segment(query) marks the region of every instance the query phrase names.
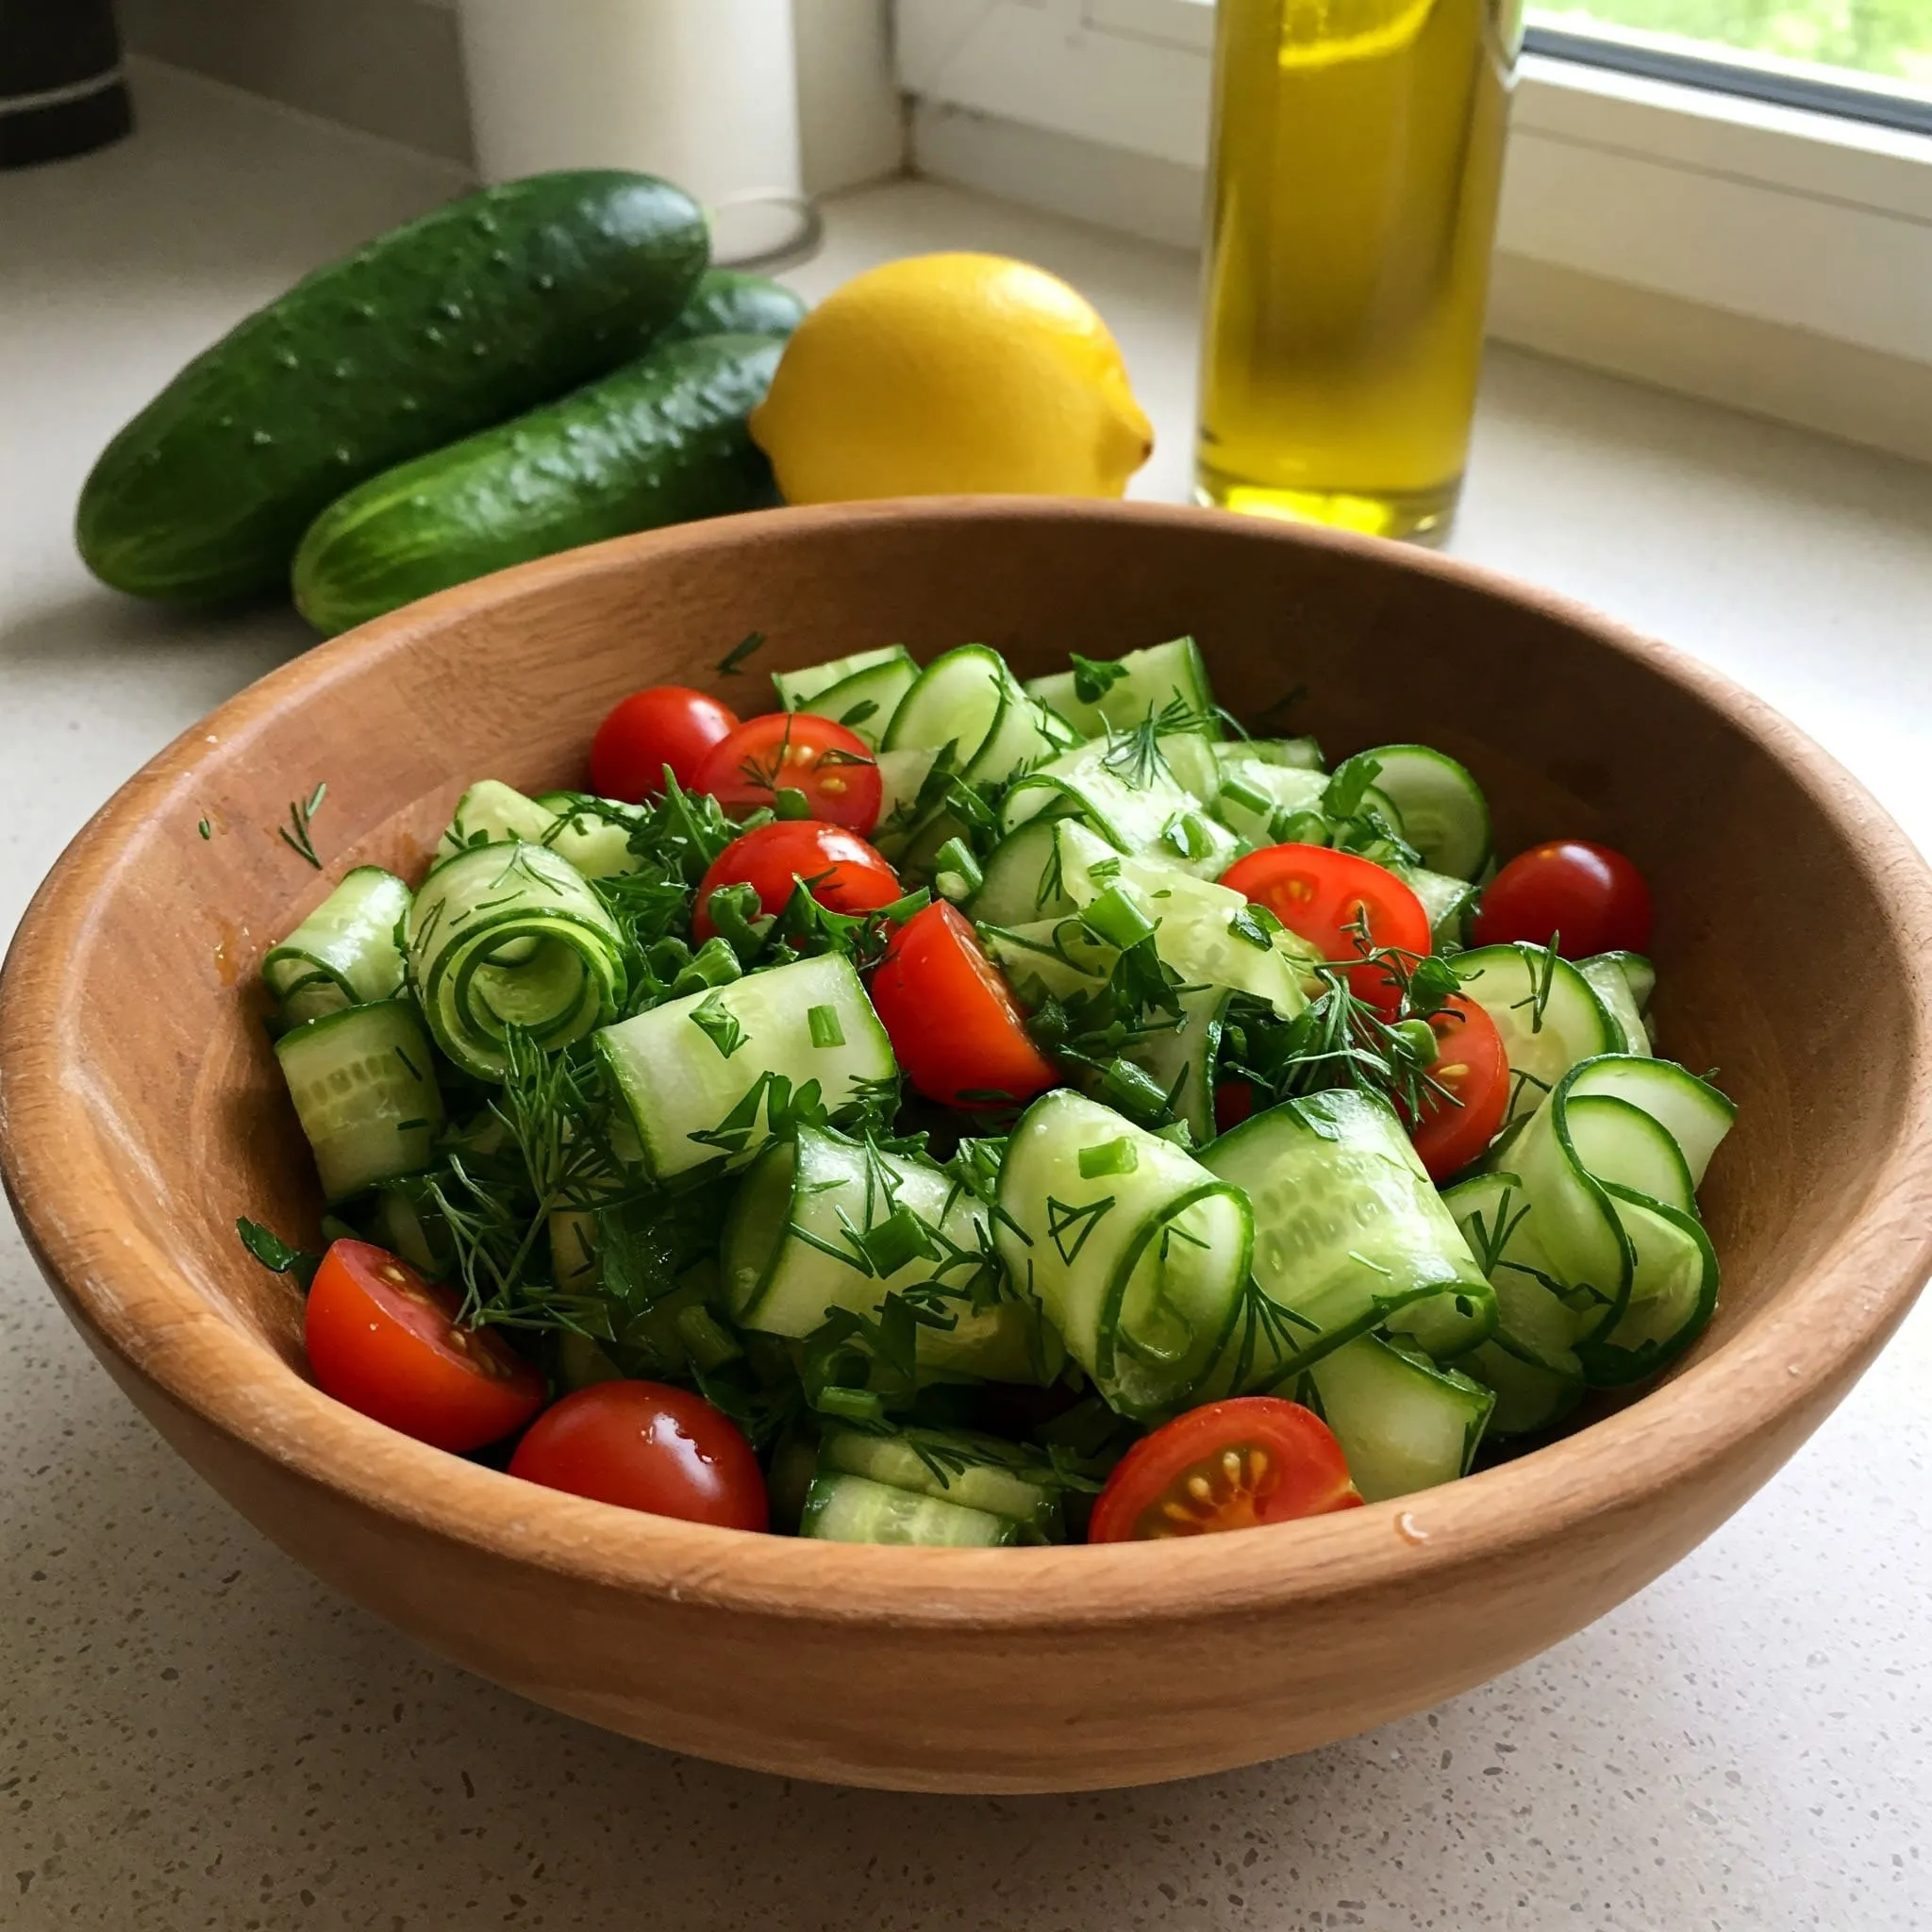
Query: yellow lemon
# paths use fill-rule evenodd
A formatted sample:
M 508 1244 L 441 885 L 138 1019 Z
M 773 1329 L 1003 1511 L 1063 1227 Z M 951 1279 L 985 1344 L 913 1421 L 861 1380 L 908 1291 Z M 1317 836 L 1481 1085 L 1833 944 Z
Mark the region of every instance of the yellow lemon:
M 950 252 L 901 259 L 858 275 L 809 313 L 788 343 L 767 396 L 750 417 L 753 438 L 771 459 L 785 499 L 799 504 L 918 494 L 1014 492 L 1118 497 L 1154 447 L 1150 423 L 1133 396 L 1118 345 L 1091 304 L 1059 278 L 1016 259 Z

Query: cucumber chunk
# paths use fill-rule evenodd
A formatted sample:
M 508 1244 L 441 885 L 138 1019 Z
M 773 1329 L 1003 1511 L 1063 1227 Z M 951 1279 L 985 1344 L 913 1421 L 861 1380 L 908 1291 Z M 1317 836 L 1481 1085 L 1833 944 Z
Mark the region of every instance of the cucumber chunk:
M 1432 1296 L 1460 1297 L 1476 1309 L 1491 1304 L 1493 1293 L 1392 1110 L 1384 1102 L 1351 1090 L 1337 1090 L 1281 1104 L 1256 1115 L 1211 1143 L 1200 1157 L 1205 1167 L 1239 1187 L 1251 1206 L 1256 1228 L 1253 1287 L 1206 1389 L 1212 1395 L 1264 1391 L 1279 1386 L 1325 1355 Z
M 807 1538 L 845 1542 L 946 1547 L 1007 1547 L 1022 1541 L 1019 1524 L 990 1512 L 899 1489 L 854 1474 L 819 1474 L 810 1484 L 801 1515 L 799 1534 Z
M 298 1119 L 314 1153 L 325 1196 L 332 1206 L 374 1186 L 428 1167 L 444 1111 L 428 1041 L 413 1001 L 395 999 L 325 1015 L 283 1035 L 275 1047 Z
M 1014 1130 L 1000 1172 L 995 1239 L 1017 1288 L 1038 1300 L 1100 1392 L 1121 1414 L 1157 1420 L 1183 1405 L 1216 1357 L 1249 1271 L 1253 1222 L 1240 1189 L 1216 1177 L 1171 1141 L 1144 1131 L 1097 1102 L 1062 1088 L 1034 1101 Z
M 1367 1502 L 1389 1500 L 1454 1480 L 1469 1473 L 1495 1400 L 1490 1391 L 1461 1373 L 1430 1365 L 1372 1335 L 1365 1335 L 1317 1360 L 1308 1371 L 1323 1416 L 1340 1443 L 1356 1485 Z
M 352 1006 L 389 1000 L 402 991 L 406 961 L 396 937 L 408 916 L 411 896 L 408 885 L 391 874 L 374 866 L 352 869 L 328 896 L 264 957 L 261 976 L 277 1001 L 282 1019 L 294 1025 Z
M 970 1432 L 911 1427 L 896 1435 L 877 1435 L 833 1427 L 823 1438 L 818 1460 L 821 1472 L 850 1474 L 1002 1517 L 1018 1524 L 1023 1541 L 1041 1543 L 1064 1541 L 1060 1490 L 1025 1472 L 1038 1469 L 1038 1461 L 1013 1443 Z
M 1715 1088 L 1675 1063 L 1645 1056 L 1610 1055 L 1578 1069 L 1569 1084 L 1572 1096 L 1610 1094 L 1646 1111 L 1671 1134 L 1684 1156 L 1692 1188 L 1701 1186 L 1710 1159 L 1736 1119 L 1736 1105 Z
M 1512 1074 L 1520 1075 L 1509 1118 L 1534 1111 L 1565 1073 L 1582 1060 L 1617 1050 L 1622 1037 L 1590 983 L 1573 963 L 1543 949 L 1521 942 L 1478 948 L 1457 956 L 1455 964 L 1465 995 L 1484 1008 L 1500 1032 Z
M 832 1114 L 889 1091 L 898 1074 L 889 1041 L 848 958 L 826 954 L 758 972 L 722 987 L 672 1000 L 598 1032 L 596 1043 L 634 1122 L 647 1171 L 661 1181 L 717 1158 L 750 1159 L 774 1136 L 781 1099 L 812 1084 Z M 814 1035 L 809 1017 L 817 1008 L 829 1008 L 836 1024 Z
M 1121 658 L 1029 680 L 1024 689 L 1058 713 L 1078 735 L 1103 737 L 1109 729 L 1127 730 L 1176 705 L 1200 722 L 1200 735 L 1218 740 L 1222 734 L 1204 661 L 1194 639 L 1186 637 L 1126 653 Z

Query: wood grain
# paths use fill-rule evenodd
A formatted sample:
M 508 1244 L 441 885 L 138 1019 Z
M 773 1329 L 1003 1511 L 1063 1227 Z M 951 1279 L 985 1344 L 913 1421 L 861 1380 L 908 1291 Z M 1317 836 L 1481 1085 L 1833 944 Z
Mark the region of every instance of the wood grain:
M 89 1342 L 163 1435 L 252 1522 L 317 1573 L 446 1656 L 542 1702 L 674 1748 L 805 1776 L 945 1791 L 1102 1787 L 1203 1772 L 1321 1744 L 1434 1702 L 1528 1657 L 1608 1609 L 1695 1546 L 1786 1459 L 1870 1363 L 1932 1266 L 1932 882 L 1916 852 L 1852 779 L 1791 726 L 1709 670 L 1572 606 L 1425 553 L 1185 509 L 981 499 L 774 512 L 619 541 L 463 587 L 325 645 L 245 691 L 156 758 L 77 838 L 34 902 L 0 979 L 0 1169 L 38 1261 Z M 1225 704 L 1250 717 L 1306 685 L 1287 717 L 1331 751 L 1419 737 L 1465 758 L 1491 791 L 1503 848 L 1565 831 L 1613 837 L 1646 869 L 1658 903 L 1659 1011 L 1669 1049 L 1697 1069 L 1714 1065 L 1743 1109 L 1705 1195 L 1726 1286 L 1707 1341 L 1668 1383 L 1576 1434 L 1445 1490 L 1310 1523 L 1174 1545 L 985 1552 L 866 1549 L 752 1537 L 635 1514 L 538 1489 L 398 1438 L 331 1402 L 303 1379 L 294 1296 L 242 1256 L 231 1230 L 240 1212 L 297 1231 L 318 1211 L 296 1128 L 280 1096 L 251 979 L 261 952 L 326 890 L 273 834 L 290 800 L 330 782 L 314 834 L 333 877 L 355 861 L 418 866 L 464 783 L 488 774 L 531 790 L 581 782 L 591 728 L 616 696 L 650 681 L 692 682 L 758 709 L 767 672 L 902 639 L 923 656 L 969 639 L 997 645 L 1026 674 L 1192 630 Z M 745 677 L 720 679 L 714 663 L 750 629 L 772 641 Z

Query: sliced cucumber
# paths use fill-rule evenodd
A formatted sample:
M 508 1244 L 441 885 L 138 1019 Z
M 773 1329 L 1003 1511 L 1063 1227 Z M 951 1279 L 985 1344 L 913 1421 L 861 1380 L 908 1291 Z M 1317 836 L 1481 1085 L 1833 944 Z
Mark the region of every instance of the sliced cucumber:
M 897 751 L 878 751 L 874 761 L 881 782 L 882 796 L 877 827 L 871 839 L 876 849 L 896 863 L 909 837 L 921 828 L 918 800 L 939 757 L 936 750 L 922 748 Z
M 832 1115 L 890 1092 L 898 1074 L 888 1040 L 848 958 L 829 954 L 756 972 L 718 989 L 675 999 L 598 1032 L 597 1043 L 637 1129 L 645 1166 L 660 1181 L 721 1157 L 736 1162 L 755 1156 L 783 1123 L 784 1102 L 812 1085 Z
M 1293 739 L 1240 739 L 1224 741 L 1215 747 L 1215 757 L 1224 772 L 1229 772 L 1244 764 L 1257 763 L 1321 771 L 1325 761 L 1319 744 L 1311 736 Z
M 1183 638 L 1130 652 L 1114 660 L 1097 660 L 1089 668 L 1070 670 L 1027 681 L 1026 691 L 1049 707 L 1083 737 L 1104 736 L 1108 729 L 1127 730 L 1177 705 L 1202 723 L 1202 735 L 1218 740 L 1222 734 L 1204 661 L 1193 639 Z
M 1104 840 L 1123 852 L 1142 852 L 1158 846 L 1170 824 L 1200 809 L 1198 801 L 1181 786 L 1158 751 L 1142 762 L 1127 740 L 1093 741 L 1073 747 L 1017 779 L 1003 803 L 1003 828 L 1009 834 L 1038 815 L 1072 812 L 1084 819 Z
M 1211 805 L 1216 817 L 1255 849 L 1274 842 L 1290 819 L 1300 813 L 1318 813 L 1329 780 L 1320 771 L 1252 760 L 1224 767 L 1221 786 Z
M 457 1064 L 481 1079 L 501 1079 L 508 1066 L 504 1039 L 513 1026 L 542 1050 L 557 1050 L 610 1020 L 625 996 L 626 982 L 622 936 L 605 904 L 569 863 L 542 845 L 517 841 L 470 847 L 434 866 L 416 895 L 409 917 L 409 973 L 437 1042 Z
M 1688 1348 L 1709 1323 L 1719 1293 L 1719 1263 L 1707 1235 L 1693 1215 L 1611 1183 L 1607 1188 L 1633 1250 L 1632 1286 L 1626 1304 L 1616 1321 L 1601 1333 L 1579 1343 L 1578 1354 L 1588 1379 L 1598 1387 L 1622 1386 L 1650 1378 Z
M 1075 735 L 1062 721 L 1024 691 L 997 653 L 982 645 L 966 645 L 942 655 L 926 667 L 902 699 L 882 741 L 885 751 L 954 746 L 956 761 L 968 781 L 977 784 L 1000 784 L 1024 766 L 1054 756 Z
M 405 998 L 355 1007 L 309 1022 L 278 1039 L 275 1049 L 304 1132 L 311 1144 L 325 1196 L 333 1205 L 378 1184 L 429 1166 L 444 1113 L 428 1041 L 414 1003 Z
M 554 817 L 541 841 L 567 860 L 585 878 L 594 880 L 636 872 L 640 861 L 630 849 L 630 839 L 643 813 L 639 807 L 581 793 L 555 792 L 540 796 L 535 802 Z
M 1457 1479 L 1469 1472 L 1495 1401 L 1491 1391 L 1460 1373 L 1428 1364 L 1373 1335 L 1365 1335 L 1319 1358 L 1308 1371 L 1323 1416 L 1341 1445 L 1356 1486 L 1367 1502 L 1389 1500 Z
M 1615 1052 L 1648 1058 L 1653 1052 L 1648 1031 L 1631 989 L 1631 983 L 1615 956 L 1602 956 L 1578 961 L 1578 970 L 1600 998 L 1620 1037 Z
M 1202 1146 L 1214 1138 L 1214 1071 L 1225 1012 L 1232 994 L 1224 986 L 1204 985 L 1180 993 L 1180 1024 L 1156 1029 L 1122 1048 L 1124 1057 L 1145 1071 L 1167 1094 L 1175 1118 L 1187 1124 L 1195 1146 Z
M 1674 1062 L 1650 1058 L 1613 1054 L 1578 1069 L 1568 1084 L 1572 1096 L 1608 1094 L 1642 1108 L 1667 1129 L 1683 1154 L 1692 1189 L 1701 1186 L 1710 1159 L 1736 1119 L 1736 1105 L 1718 1090 Z M 1666 1200 L 1676 1199 L 1669 1191 L 1650 1189 Z M 1681 1208 L 1690 1204 L 1677 1201 Z
M 980 940 L 1026 1006 L 1037 1009 L 1048 996 L 1064 1000 L 1098 989 L 1105 981 L 1112 958 L 1108 951 L 1094 941 L 1076 920 L 1046 921 L 1012 929 L 987 925 L 978 928 Z
M 743 1326 L 797 1338 L 812 1332 L 835 1307 L 875 1316 L 889 1293 L 947 1314 L 966 1312 L 991 1249 L 987 1210 L 929 1160 L 884 1152 L 829 1130 L 801 1125 L 794 1139 L 773 1143 L 754 1163 L 731 1207 L 721 1255 L 724 1291 L 733 1317 Z M 942 1355 L 947 1331 L 934 1328 L 929 1333 Z
M 1008 1518 L 846 1474 L 821 1474 L 812 1479 L 801 1514 L 799 1535 L 810 1539 L 873 1544 L 991 1548 L 1014 1545 L 1022 1540 L 1020 1525 Z
M 1477 889 L 1468 881 L 1424 868 L 1393 867 L 1397 874 L 1409 886 L 1429 918 L 1433 949 L 1439 953 L 1460 952 L 1466 941 L 1469 924 L 1478 895 Z
M 919 676 L 919 667 L 903 648 L 894 656 L 866 666 L 814 695 L 808 703 L 797 708 L 831 719 L 854 732 L 872 749 L 876 751 L 901 702 Z
M 1077 908 L 1061 888 L 1058 846 L 1058 821 L 1043 817 L 1033 819 L 1002 840 L 983 863 L 981 885 L 966 908 L 974 921 L 1006 928 L 1062 917 Z
M 1030 1106 L 1010 1138 L 1000 1174 L 995 1240 L 1016 1285 L 1039 1302 L 1101 1394 L 1121 1413 L 1139 1419 L 1157 1419 L 1184 1404 L 1220 1350 L 1249 1270 L 1253 1223 L 1240 1189 L 1215 1177 L 1173 1142 L 1147 1133 L 1104 1106 L 1065 1089 L 1049 1091 Z
M 1483 1344 L 1457 1362 L 1457 1371 L 1489 1389 L 1496 1399 L 1484 1433 L 1499 1439 L 1540 1433 L 1555 1426 L 1575 1407 L 1589 1387 L 1579 1368 L 1570 1373 L 1527 1361 L 1493 1341 Z
M 1624 975 L 1635 1005 L 1648 1026 L 1651 1002 L 1655 988 L 1657 975 L 1653 962 L 1642 956 L 1625 951 L 1614 951 L 1597 957 L 1599 962 L 1614 964 Z
M 916 1341 L 916 1375 L 921 1386 L 949 1382 L 995 1381 L 1047 1388 L 1059 1379 L 1067 1365 L 1066 1348 L 1058 1332 L 1032 1303 L 1005 1297 L 985 1306 L 958 1306 L 952 1328 L 921 1326 Z
M 1493 1295 L 1449 1211 L 1430 1182 L 1395 1114 L 1380 1099 L 1341 1089 L 1281 1104 L 1252 1118 L 1213 1141 L 1200 1157 L 1205 1167 L 1240 1188 L 1252 1207 L 1255 1225 L 1254 1287 L 1207 1388 L 1214 1395 L 1264 1391 L 1280 1385 L 1324 1355 L 1428 1298 L 1445 1294 L 1486 1306 Z
M 408 885 L 391 874 L 374 866 L 355 868 L 262 961 L 262 977 L 276 998 L 282 1019 L 293 1025 L 348 1007 L 391 999 L 403 989 L 406 958 L 397 939 L 408 917 L 411 895 Z
M 794 671 L 772 673 L 772 682 L 782 709 L 793 711 L 813 708 L 813 699 L 852 677 L 881 667 L 912 662 L 909 653 L 903 644 L 893 644 L 855 654 Z
M 1455 966 L 1465 994 L 1487 1012 L 1499 1030 L 1512 1074 L 1520 1076 L 1510 1116 L 1534 1111 L 1568 1070 L 1585 1059 L 1617 1050 L 1622 1036 L 1593 990 L 1574 964 L 1544 949 L 1523 943 L 1481 947 L 1457 956 Z
M 1358 756 L 1375 760 L 1380 767 L 1374 787 L 1393 800 L 1400 812 L 1406 839 L 1422 854 L 1424 864 L 1431 870 L 1471 882 L 1478 877 L 1491 852 L 1491 816 L 1483 793 L 1471 774 L 1458 761 L 1433 748 L 1415 743 L 1379 746 Z
M 515 841 L 542 844 L 555 821 L 555 813 L 511 787 L 493 778 L 475 782 L 463 793 L 438 844 L 438 859 L 445 859 L 476 846 Z
M 894 1435 L 874 1435 L 843 1428 L 828 1429 L 820 1446 L 819 1466 L 822 1473 L 853 1474 L 904 1491 L 983 1511 L 1015 1523 L 1024 1542 L 1046 1543 L 1065 1541 L 1059 1489 L 1039 1479 L 1039 1458 L 999 1439 L 966 1432 L 914 1427 Z

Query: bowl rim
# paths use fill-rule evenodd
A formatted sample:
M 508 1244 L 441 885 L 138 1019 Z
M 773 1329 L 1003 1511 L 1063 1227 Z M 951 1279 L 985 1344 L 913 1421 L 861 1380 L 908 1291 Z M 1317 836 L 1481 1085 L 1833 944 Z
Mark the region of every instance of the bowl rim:
M 115 792 L 63 852 L 24 915 L 0 976 L 0 1174 L 34 1257 L 88 1338 L 236 1445 L 380 1516 L 497 1557 L 653 1598 L 822 1623 L 1013 1631 L 1197 1620 L 1261 1607 L 1310 1606 L 1396 1582 L 1412 1589 L 1641 1506 L 1659 1491 L 1692 1483 L 1709 1459 L 1781 1431 L 1791 1410 L 1836 1402 L 1904 1317 L 1932 1267 L 1932 870 L 1902 830 L 1842 767 L 1768 705 L 1711 667 L 1574 602 L 1479 565 L 1369 538 L 1178 506 L 975 496 L 779 509 L 628 537 L 531 563 L 441 593 L 321 645 L 263 676 L 184 732 Z M 75 1071 L 83 1060 L 79 983 L 63 971 L 125 864 L 131 836 L 188 800 L 208 744 L 234 741 L 437 628 L 546 579 L 627 573 L 637 560 L 880 523 L 922 525 L 1020 519 L 1036 525 L 1107 522 L 1239 531 L 1245 539 L 1348 554 L 1542 611 L 1711 707 L 1790 774 L 1855 856 L 1892 914 L 1913 1020 L 1899 1043 L 1901 1129 L 1869 1182 L 1854 1222 L 1813 1268 L 1814 1292 L 1757 1314 L 1738 1335 L 1626 1408 L 1524 1457 L 1422 1494 L 1259 1531 L 1181 1542 L 971 1552 L 815 1543 L 652 1517 L 540 1488 L 403 1438 L 335 1402 L 207 1304 L 142 1228 L 119 1210 L 106 1147 L 114 1124 L 97 1117 Z

